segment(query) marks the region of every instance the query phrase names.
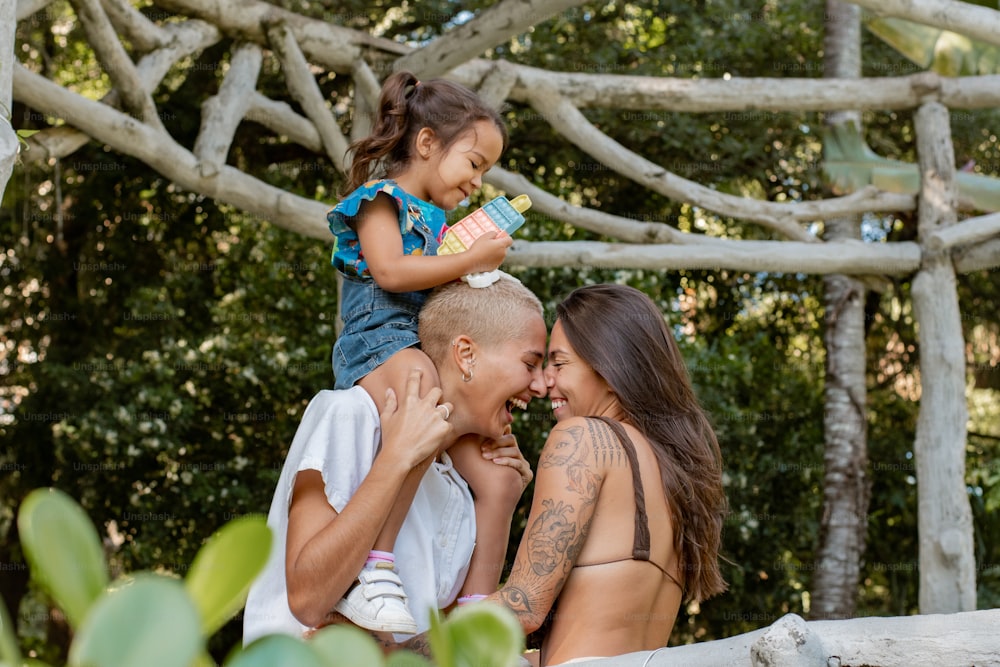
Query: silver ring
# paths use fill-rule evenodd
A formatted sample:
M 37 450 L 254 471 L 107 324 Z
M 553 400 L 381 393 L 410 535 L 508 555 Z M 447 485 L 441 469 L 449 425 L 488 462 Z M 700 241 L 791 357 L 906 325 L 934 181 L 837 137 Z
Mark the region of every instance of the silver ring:
M 443 417 L 443 418 L 446 422 L 449 419 L 450 415 L 450 410 L 447 405 L 443 404 L 439 404 L 441 405 L 436 406 L 436 408 L 444 408 L 445 413 Z

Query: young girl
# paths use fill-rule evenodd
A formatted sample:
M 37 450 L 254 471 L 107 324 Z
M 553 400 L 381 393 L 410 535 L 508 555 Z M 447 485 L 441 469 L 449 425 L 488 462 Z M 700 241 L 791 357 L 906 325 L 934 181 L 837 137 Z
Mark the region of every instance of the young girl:
M 441 78 L 420 83 L 410 72 L 398 72 L 384 81 L 372 135 L 352 144 L 353 160 L 344 191 L 351 192 L 327 216 L 336 241 L 332 262 L 344 278 L 340 302 L 344 328 L 333 349 L 333 364 L 337 390 L 360 384 L 375 401 L 381 414 L 387 387 L 402 395 L 407 375 L 414 366 L 422 369 L 421 395 L 439 383 L 435 367 L 418 346 L 417 319 L 429 289 L 472 273 L 495 270 L 502 262 L 513 240 L 505 233 L 481 237 L 465 253 L 437 256 L 436 251 L 447 228 L 444 211 L 453 209 L 482 186 L 482 175 L 494 165 L 507 145 L 507 132 L 499 115 L 470 90 Z M 493 465 L 481 452 L 481 439 L 464 438 L 448 449 L 455 467 L 470 486 L 476 502 L 477 543 L 460 600 L 476 599 L 497 589 L 508 537 L 495 527 L 509 524 L 501 508 L 515 504 L 522 491 L 520 474 L 513 468 Z M 357 625 L 374 630 L 414 634 L 416 626 L 394 567 L 393 544 L 423 474 L 423 469 L 411 472 L 356 584 L 335 608 Z M 474 382 L 474 364 L 461 379 Z

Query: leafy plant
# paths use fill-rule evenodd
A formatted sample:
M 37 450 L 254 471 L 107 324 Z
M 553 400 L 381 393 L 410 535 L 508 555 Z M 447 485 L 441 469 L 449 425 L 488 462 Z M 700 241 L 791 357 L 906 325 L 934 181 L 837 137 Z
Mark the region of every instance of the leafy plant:
M 432 653 L 440 666 L 454 667 L 507 666 L 517 664 L 524 645 L 524 636 L 520 625 L 514 616 L 505 609 L 493 605 L 483 604 L 459 608 L 443 622 L 433 617 L 429 637 Z
M 99 539 L 83 509 L 63 492 L 55 489 L 35 490 L 25 500 L 18 515 L 18 528 L 23 540 L 25 554 L 37 582 L 65 613 L 72 627 L 79 628 L 89 609 L 108 586 L 107 568 Z
M 31 573 L 40 587 L 63 610 L 75 632 L 67 667 L 208 667 L 216 664 L 206 653 L 206 640 L 242 608 L 252 582 L 266 564 L 272 537 L 262 517 L 244 517 L 225 524 L 198 552 L 185 580 L 143 571 L 110 581 L 100 541 L 86 513 L 70 496 L 54 488 L 34 490 L 25 500 L 18 515 L 18 526 Z M 409 651 L 398 651 L 385 658 L 373 639 L 355 627 L 331 625 L 313 634 L 308 640 L 274 634 L 232 651 L 224 664 L 229 667 L 430 667 L 432 662 Z M 460 609 L 443 622 L 434 620 L 430 634 L 431 649 L 440 667 L 508 667 L 516 663 L 525 643 L 519 624 L 508 610 L 486 604 Z M 0 604 L 0 667 L 46 667 L 47 663 L 22 658 L 5 606 Z
M 841 191 L 852 191 L 872 184 L 884 191 L 911 194 L 916 194 L 920 187 L 919 169 L 916 164 L 881 157 L 869 148 L 857 127 L 853 124 L 830 127 L 825 133 L 823 169 L 832 184 Z M 979 211 L 1000 211 L 1000 179 L 989 176 L 958 170 L 954 176 L 960 200 Z
M 1000 47 L 971 39 L 958 33 L 893 17 L 876 17 L 865 22 L 869 30 L 916 65 L 946 76 L 979 75 L 995 74 L 1000 66 Z
M 971 39 L 961 34 L 899 18 L 871 16 L 864 22 L 870 32 L 917 66 L 945 76 L 991 75 L 1000 71 L 1000 47 Z M 919 172 L 916 164 L 883 158 L 869 148 L 859 130 L 853 126 L 829 128 L 824 141 L 824 172 L 836 188 L 849 191 L 871 184 L 885 191 L 913 194 L 919 190 Z M 1000 181 L 993 177 L 960 171 L 955 174 L 960 199 L 975 210 L 992 211 L 1000 209 Z M 996 0 L 983 1 L 973 3 L 996 9 Z

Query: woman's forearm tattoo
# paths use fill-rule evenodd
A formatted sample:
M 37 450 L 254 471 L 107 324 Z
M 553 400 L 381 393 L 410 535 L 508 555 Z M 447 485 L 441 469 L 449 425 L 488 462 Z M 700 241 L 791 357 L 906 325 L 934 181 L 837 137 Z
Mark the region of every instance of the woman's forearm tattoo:
M 578 511 L 588 508 L 596 502 L 602 477 L 587 464 L 592 453 L 581 426 L 555 430 L 552 435 L 558 438 L 545 451 L 538 465 L 540 469 L 560 468 L 564 470 L 567 482 L 564 489 L 573 495 L 569 500 L 546 498 L 540 499 L 541 510 L 526 530 L 524 539 L 526 563 L 519 559 L 515 564 L 508 582 L 500 593 L 505 605 L 519 615 L 546 614 L 569 574 L 589 532 L 592 514 L 588 511 L 582 523 L 578 517 Z

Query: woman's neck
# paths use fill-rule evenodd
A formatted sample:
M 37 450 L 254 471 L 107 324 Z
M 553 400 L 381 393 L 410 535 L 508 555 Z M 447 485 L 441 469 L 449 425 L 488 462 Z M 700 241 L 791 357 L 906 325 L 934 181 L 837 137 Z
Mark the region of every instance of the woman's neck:
M 589 416 L 597 416 L 606 417 L 619 422 L 629 422 L 628 415 L 616 396 L 612 396 L 610 400 L 598 405 L 595 410 L 591 412 Z

